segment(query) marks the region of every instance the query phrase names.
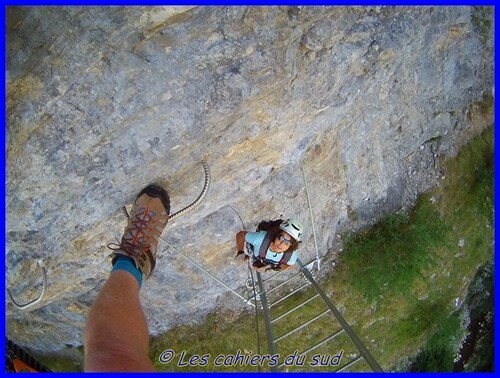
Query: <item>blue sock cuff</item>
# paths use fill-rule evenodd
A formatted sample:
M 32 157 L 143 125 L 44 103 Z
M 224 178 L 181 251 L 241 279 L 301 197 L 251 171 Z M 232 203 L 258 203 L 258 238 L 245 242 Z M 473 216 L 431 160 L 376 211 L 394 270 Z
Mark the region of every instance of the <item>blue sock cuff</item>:
M 112 272 L 116 270 L 123 270 L 128 272 L 134 276 L 137 280 L 139 284 L 140 287 L 142 287 L 142 274 L 140 270 L 135 266 L 134 261 L 130 258 L 126 256 L 120 255 L 116 260 L 111 271 Z

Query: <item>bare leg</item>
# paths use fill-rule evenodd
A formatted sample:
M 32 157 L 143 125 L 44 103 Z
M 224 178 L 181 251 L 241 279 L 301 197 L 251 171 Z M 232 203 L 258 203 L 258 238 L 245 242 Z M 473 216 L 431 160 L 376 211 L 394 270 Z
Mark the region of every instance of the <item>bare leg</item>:
M 136 278 L 126 271 L 116 270 L 111 273 L 107 281 L 101 290 L 90 310 L 85 331 L 85 371 L 116 371 L 155 371 L 148 355 L 149 336 L 146 319 L 140 303 L 139 294 L 140 287 Z
M 85 356 L 85 371 L 115 372 L 128 371 L 156 371 L 148 356 L 149 335 L 146 319 L 139 299 L 140 284 L 150 276 L 155 266 L 158 240 L 168 221 L 170 204 L 167 192 L 159 186 L 152 184 L 143 189 L 137 196 L 127 223 L 119 248 L 114 250 L 113 269 L 107 281 L 101 290 L 90 310 L 84 334 Z

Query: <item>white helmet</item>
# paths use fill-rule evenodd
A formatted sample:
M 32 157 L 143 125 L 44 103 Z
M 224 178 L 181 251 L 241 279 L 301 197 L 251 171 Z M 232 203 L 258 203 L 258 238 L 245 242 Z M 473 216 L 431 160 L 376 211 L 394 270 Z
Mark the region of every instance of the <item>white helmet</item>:
M 287 220 L 280 224 L 279 228 L 283 231 L 287 232 L 290 236 L 291 236 L 298 242 L 300 242 L 303 231 L 303 227 L 301 223 L 294 219 L 287 219 Z

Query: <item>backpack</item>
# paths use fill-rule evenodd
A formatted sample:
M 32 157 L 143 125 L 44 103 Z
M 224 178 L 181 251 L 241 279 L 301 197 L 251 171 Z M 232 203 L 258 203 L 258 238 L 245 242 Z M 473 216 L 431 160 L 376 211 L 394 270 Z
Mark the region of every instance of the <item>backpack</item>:
M 278 230 L 280 225 L 283 221 L 281 218 L 276 220 L 262 221 L 258 224 L 256 231 L 267 231 L 266 235 L 260 247 L 259 252 L 259 258 L 264 261 L 269 246 L 272 241 L 271 236 L 274 232 Z M 285 265 L 290 259 L 293 252 L 285 251 L 281 259 L 278 264 L 283 265 L 281 264 Z

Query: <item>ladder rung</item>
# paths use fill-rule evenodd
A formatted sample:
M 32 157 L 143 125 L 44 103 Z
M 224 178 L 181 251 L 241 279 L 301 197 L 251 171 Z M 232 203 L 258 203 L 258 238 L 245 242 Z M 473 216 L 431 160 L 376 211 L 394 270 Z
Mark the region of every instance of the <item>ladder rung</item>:
M 275 339 L 275 342 L 277 342 L 281 340 L 299 330 L 310 324 L 321 317 L 329 312 L 328 308 L 327 310 L 326 310 L 318 315 L 312 319 L 303 324 L 289 332 Z
M 277 321 L 293 312 L 303 306 L 310 302 L 316 298 L 319 297 L 319 294 L 317 294 L 312 297 L 308 299 L 304 302 L 300 304 L 283 314 L 279 316 L 271 321 L 272 323 Z
M 281 270 L 269 276 L 268 278 L 264 279 L 263 278 L 263 283 L 266 283 L 277 276 L 283 273 L 286 270 Z
M 267 291 L 267 295 L 268 294 L 275 290 L 284 285 L 291 280 L 297 276 L 302 274 L 302 272 L 300 272 L 290 277 L 286 280 L 275 287 Z M 255 296 L 255 295 L 252 295 L 245 301 L 248 302 L 256 297 Z M 270 278 L 274 277 L 281 272 L 281 271 L 279 272 Z M 266 282 L 268 280 L 263 280 L 263 282 Z
M 289 297 L 303 289 L 305 287 L 309 285 L 309 283 L 305 283 L 297 289 L 293 291 L 287 295 L 277 301 L 269 306 L 270 307 L 272 307 L 288 298 Z
M 281 283 L 271 289 L 267 291 L 268 294 L 276 290 L 287 283 L 288 282 L 293 279 L 297 276 L 303 274 L 300 272 L 290 277 Z
M 267 278 L 262 281 L 265 283 L 270 280 L 277 276 L 285 271 L 286 270 L 281 270 L 276 273 L 273 274 Z M 305 268 L 310 264 L 314 263 L 315 262 L 319 260 L 315 258 L 308 263 L 304 265 L 304 269 Z M 303 272 L 302 271 L 302 269 L 300 269 L 299 273 Z
M 344 329 L 341 329 L 327 337 L 312 347 L 300 353 L 301 354 L 306 354 L 310 352 L 320 346 L 333 339 L 339 335 L 344 332 Z
M 329 336 L 323 340 L 319 343 L 305 351 L 304 351 L 298 354 L 300 355 L 303 355 L 308 353 L 317 347 L 323 344 L 336 337 L 344 331 L 345 330 L 341 329 L 340 330 Z M 278 366 L 281 368 L 286 365 L 284 363 Z
M 349 362 L 341 368 L 335 371 L 336 372 L 340 372 L 344 370 L 354 364 L 362 358 L 362 356 L 360 355 L 354 359 L 353 360 Z
M 278 275 L 284 272 L 284 270 L 280 270 L 279 272 L 275 273 L 269 277 L 264 280 L 261 281 L 265 283 L 268 281 L 272 279 Z M 314 262 L 318 261 L 318 259 L 314 259 L 303 265 L 305 269 L 309 264 L 315 263 Z M 299 271 L 299 273 L 302 273 L 302 267 Z

